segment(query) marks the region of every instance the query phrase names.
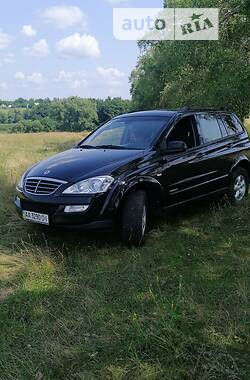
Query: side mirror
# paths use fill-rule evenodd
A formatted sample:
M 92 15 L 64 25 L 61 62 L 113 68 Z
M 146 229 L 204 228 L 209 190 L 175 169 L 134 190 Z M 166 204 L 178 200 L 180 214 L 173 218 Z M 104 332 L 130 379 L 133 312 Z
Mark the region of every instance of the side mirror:
M 169 154 L 181 153 L 186 151 L 187 150 L 187 146 L 185 142 L 181 141 L 173 141 L 171 142 L 167 142 L 166 145 L 166 153 Z

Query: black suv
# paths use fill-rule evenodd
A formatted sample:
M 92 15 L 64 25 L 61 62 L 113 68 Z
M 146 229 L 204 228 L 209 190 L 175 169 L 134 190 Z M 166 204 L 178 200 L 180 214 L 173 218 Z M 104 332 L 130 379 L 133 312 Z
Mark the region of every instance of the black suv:
M 124 243 L 138 246 L 143 242 L 150 212 L 156 213 L 174 206 L 215 194 L 228 194 L 229 199 L 238 204 L 248 195 L 250 168 L 250 143 L 248 135 L 242 124 L 235 114 L 223 111 L 185 108 L 180 110 L 156 110 L 130 113 L 118 116 L 97 129 L 73 148 L 39 163 L 28 169 L 19 181 L 15 202 L 17 208 L 23 219 L 37 223 L 54 226 L 92 228 L 118 226 Z

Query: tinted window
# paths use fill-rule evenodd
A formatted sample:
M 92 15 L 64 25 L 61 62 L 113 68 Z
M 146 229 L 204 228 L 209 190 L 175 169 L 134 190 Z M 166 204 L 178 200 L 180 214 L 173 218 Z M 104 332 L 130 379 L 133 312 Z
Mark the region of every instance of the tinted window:
M 243 127 L 240 121 L 236 116 L 232 115 L 232 117 L 234 124 L 237 129 L 237 132 L 241 132 L 243 131 Z
M 102 131 L 102 133 L 98 134 L 92 142 L 91 140 L 91 145 L 93 145 L 93 142 L 97 145 L 105 144 L 120 145 L 123 137 L 125 127 L 126 126 L 122 123 L 117 122 L 112 125 L 112 124 L 107 128 Z
M 196 146 L 196 137 L 194 131 L 193 125 L 193 121 L 191 117 L 185 117 L 177 123 L 175 127 L 173 128 L 168 137 L 167 142 L 176 141 L 182 141 L 186 143 L 188 149 L 192 148 Z
M 200 135 L 202 142 L 205 144 L 219 139 L 222 138 L 222 134 L 216 117 L 214 115 L 206 114 L 198 114 L 197 117 L 198 118 Z
M 127 149 L 145 149 L 149 147 L 163 128 L 169 121 L 168 117 L 131 117 L 125 117 L 114 119 L 104 125 L 95 131 L 93 134 L 86 138 L 82 145 L 91 145 L 96 147 L 100 147 L 103 145 L 113 145 L 114 148 Z
M 228 132 L 226 127 L 224 123 L 221 118 L 219 118 L 217 119 L 222 133 L 223 137 L 227 137 L 228 136 Z
M 243 128 L 239 120 L 233 115 L 222 115 L 222 119 L 224 123 L 229 135 L 232 135 L 243 131 Z

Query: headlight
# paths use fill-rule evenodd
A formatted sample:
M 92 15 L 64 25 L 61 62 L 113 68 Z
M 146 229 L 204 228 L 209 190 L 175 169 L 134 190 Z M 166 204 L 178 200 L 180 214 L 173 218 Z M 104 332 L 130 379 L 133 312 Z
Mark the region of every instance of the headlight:
M 17 188 L 22 189 L 23 189 L 24 184 L 24 180 L 25 176 L 26 173 L 24 173 L 19 180 L 17 186 Z
M 85 180 L 81 181 L 69 187 L 65 190 L 64 189 L 63 194 L 93 194 L 102 193 L 106 192 L 114 180 L 114 178 L 110 176 L 97 176 L 99 177 L 95 177 Z

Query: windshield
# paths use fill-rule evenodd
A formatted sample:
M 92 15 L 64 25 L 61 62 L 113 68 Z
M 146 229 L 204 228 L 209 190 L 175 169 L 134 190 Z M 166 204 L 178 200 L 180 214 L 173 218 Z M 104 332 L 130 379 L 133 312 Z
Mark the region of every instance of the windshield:
M 146 149 L 150 147 L 154 140 L 169 120 L 169 117 L 140 117 L 125 117 L 112 120 L 101 127 L 84 141 L 81 145 L 81 147 L 88 147 L 122 149 Z

